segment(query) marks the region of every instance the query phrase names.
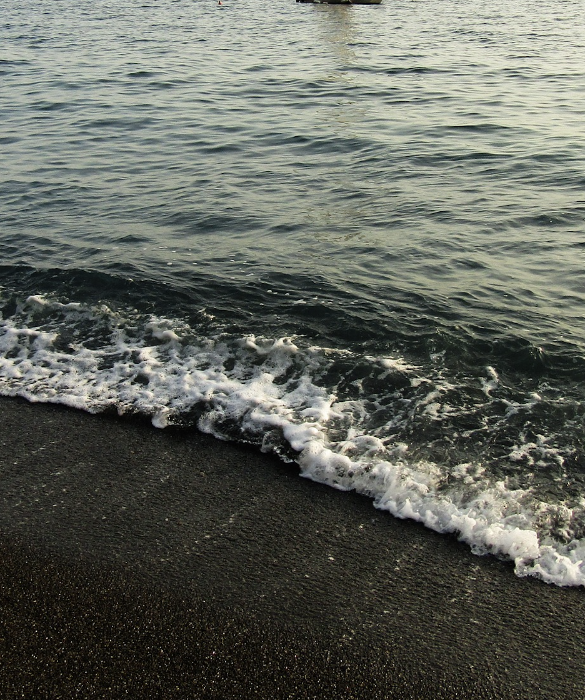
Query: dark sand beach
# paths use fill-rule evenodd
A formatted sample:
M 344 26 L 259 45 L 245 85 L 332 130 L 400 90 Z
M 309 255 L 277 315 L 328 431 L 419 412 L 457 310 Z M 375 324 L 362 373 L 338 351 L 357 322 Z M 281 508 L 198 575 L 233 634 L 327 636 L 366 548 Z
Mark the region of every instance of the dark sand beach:
M 20 400 L 0 400 L 0 557 L 0 698 L 22 698 L 572 698 L 585 698 L 585 595 L 581 589 L 563 589 L 515 576 L 510 565 L 489 557 L 477 557 L 457 541 L 375 510 L 369 500 L 300 479 L 296 468 L 251 449 L 222 443 L 196 432 L 158 431 L 140 421 L 90 415 L 50 405 L 32 405 Z

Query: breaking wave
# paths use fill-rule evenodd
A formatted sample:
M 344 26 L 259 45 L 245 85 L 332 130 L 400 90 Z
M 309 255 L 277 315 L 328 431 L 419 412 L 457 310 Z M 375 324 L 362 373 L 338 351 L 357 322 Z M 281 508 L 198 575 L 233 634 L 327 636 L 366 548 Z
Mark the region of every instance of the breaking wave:
M 422 365 L 399 356 L 358 354 L 352 351 L 311 345 L 301 337 L 277 338 L 204 333 L 204 328 L 175 319 L 76 303 L 64 303 L 39 295 L 5 304 L 0 329 L 0 394 L 44 402 L 54 402 L 95 413 L 115 409 L 118 413 L 147 415 L 158 429 L 169 425 L 194 426 L 221 439 L 244 441 L 297 463 L 303 476 L 343 490 L 354 490 L 372 498 L 375 506 L 401 518 L 411 518 L 439 532 L 454 533 L 477 554 L 490 553 L 513 561 L 518 576 L 533 575 L 560 585 L 585 585 L 585 500 L 569 485 L 581 476 L 568 470 L 578 450 L 559 429 L 580 406 L 548 384 L 528 393 L 505 385 L 493 367 L 484 367 L 480 379 L 447 369 L 441 353 Z M 551 498 L 550 476 L 558 473 L 558 490 Z M 538 474 L 548 473 L 548 487 L 542 487 Z

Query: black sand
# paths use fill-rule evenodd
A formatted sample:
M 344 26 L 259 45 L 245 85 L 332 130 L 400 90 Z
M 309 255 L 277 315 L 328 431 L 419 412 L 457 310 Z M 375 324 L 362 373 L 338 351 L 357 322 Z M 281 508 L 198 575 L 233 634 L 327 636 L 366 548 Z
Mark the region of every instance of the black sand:
M 585 593 L 580 589 L 562 589 L 531 579 L 517 579 L 510 565 L 489 557 L 477 558 L 456 541 L 376 511 L 368 500 L 299 479 L 294 467 L 244 448 L 228 445 L 198 434 L 156 430 L 139 422 L 91 416 L 57 407 L 4 399 L 0 403 L 0 698 L 466 698 L 585 698 Z

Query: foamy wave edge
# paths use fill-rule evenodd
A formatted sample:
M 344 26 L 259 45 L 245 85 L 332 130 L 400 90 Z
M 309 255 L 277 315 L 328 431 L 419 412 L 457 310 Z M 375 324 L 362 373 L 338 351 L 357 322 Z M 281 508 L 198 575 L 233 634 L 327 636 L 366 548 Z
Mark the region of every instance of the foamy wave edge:
M 239 439 L 260 444 L 264 451 L 273 451 L 286 458 L 292 453 L 304 477 L 344 490 L 353 490 L 372 498 L 375 506 L 397 517 L 415 520 L 440 533 L 454 533 L 477 554 L 489 553 L 512 560 L 518 576 L 533 576 L 560 586 L 585 585 L 585 539 L 563 544 L 553 540 L 540 541 L 534 525 L 539 509 L 527 509 L 528 492 L 508 489 L 504 482 L 482 483 L 479 470 L 472 464 L 461 464 L 455 469 L 458 488 L 442 488 L 444 474 L 438 465 L 427 462 L 409 463 L 407 445 L 383 443 L 378 437 L 361 433 L 358 416 L 366 409 L 357 402 L 342 401 L 315 381 L 327 362 L 328 350 L 313 347 L 300 349 L 292 339 L 267 340 L 249 336 L 242 338 L 192 338 L 187 327 L 180 328 L 174 321 L 153 317 L 138 330 L 105 307 L 90 309 L 79 304 L 63 304 L 34 295 L 21 304 L 16 315 L 0 322 L 0 395 L 19 396 L 31 401 L 58 403 L 95 413 L 114 406 L 120 414 L 132 412 L 150 416 L 154 427 L 162 428 L 198 407 L 196 423 L 199 429 L 222 439 L 234 439 L 233 426 L 238 426 Z M 383 371 L 412 369 L 400 358 L 367 358 Z M 80 329 L 89 323 L 94 329 L 87 340 Z M 67 327 L 67 342 L 59 331 Z M 284 450 L 278 440 L 282 440 L 291 452 Z

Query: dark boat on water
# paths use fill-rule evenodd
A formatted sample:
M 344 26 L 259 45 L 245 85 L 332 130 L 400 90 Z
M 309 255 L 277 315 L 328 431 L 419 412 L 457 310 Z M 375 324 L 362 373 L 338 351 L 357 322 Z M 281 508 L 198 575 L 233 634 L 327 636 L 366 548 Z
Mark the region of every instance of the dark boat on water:
M 381 4 L 382 0 L 297 0 L 295 1 L 303 3 L 322 4 L 349 5 L 377 5 Z

